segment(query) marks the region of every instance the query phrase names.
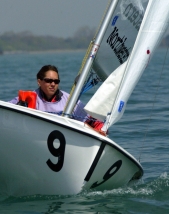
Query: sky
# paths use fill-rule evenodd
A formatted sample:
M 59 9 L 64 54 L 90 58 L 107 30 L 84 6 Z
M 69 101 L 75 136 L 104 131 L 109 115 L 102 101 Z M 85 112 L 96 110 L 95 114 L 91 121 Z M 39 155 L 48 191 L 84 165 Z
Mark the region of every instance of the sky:
M 99 26 L 99 24 L 102 18 L 108 3 L 109 3 L 109 0 L 94 0 L 96 1 L 88 0 L 0 0 L 0 34 L 4 34 L 2 33 L 12 31 L 15 33 L 26 31 L 29 31 L 35 35 L 48 35 L 65 38 L 73 36 L 74 34 L 79 28 L 84 26 L 95 27 Z

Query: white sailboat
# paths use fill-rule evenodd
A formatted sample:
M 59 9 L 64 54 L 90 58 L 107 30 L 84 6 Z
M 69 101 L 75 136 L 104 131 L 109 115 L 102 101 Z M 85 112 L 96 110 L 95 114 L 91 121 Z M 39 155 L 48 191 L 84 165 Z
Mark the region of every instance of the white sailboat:
M 88 57 L 82 70 L 80 77 L 72 94 L 63 116 L 59 116 L 29 108 L 0 101 L 0 142 L 1 148 L 0 155 L 1 159 L 0 166 L 0 189 L 10 195 L 21 195 L 44 194 L 55 195 L 76 194 L 85 189 L 108 190 L 126 185 L 132 180 L 136 180 L 142 177 L 143 173 L 143 169 L 139 162 L 130 154 L 113 141 L 106 136 L 102 135 L 83 123 L 72 119 L 66 115 L 70 115 L 78 99 L 87 77 L 92 67 L 104 83 L 85 107 L 86 111 L 94 117 L 99 119 L 106 120 L 103 131 L 107 131 L 108 127 L 120 119 L 124 110 L 127 101 L 141 75 L 148 63 L 150 57 L 165 31 L 168 25 L 169 19 L 169 4 L 168 0 L 131 0 L 127 1 L 121 0 L 112 0 L 110 4 L 106 15 L 93 44 L 91 52 Z M 106 92 L 109 101 L 103 100 L 102 105 L 98 99 L 100 93 Z M 102 98 L 106 95 L 102 94 Z

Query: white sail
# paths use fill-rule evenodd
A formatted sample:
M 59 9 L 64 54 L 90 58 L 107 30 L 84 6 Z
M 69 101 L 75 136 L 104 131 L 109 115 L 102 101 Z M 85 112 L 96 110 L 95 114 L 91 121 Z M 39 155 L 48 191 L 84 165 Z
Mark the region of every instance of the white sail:
M 131 55 L 126 63 L 126 67 L 123 78 L 121 78 L 120 86 L 118 86 L 118 91 L 116 95 L 109 96 L 108 100 L 103 100 L 103 92 L 105 93 L 110 90 L 114 91 L 114 87 L 109 88 L 107 83 L 111 77 L 109 77 L 99 89 L 93 97 L 88 103 L 85 108 L 87 112 L 99 119 L 104 118 L 108 115 L 104 128 L 105 130 L 110 126 L 119 120 L 123 114 L 128 100 L 133 90 L 140 78 L 155 50 L 168 26 L 169 18 L 169 0 L 149 0 L 149 1 L 143 21 Z M 102 113 L 99 112 L 100 107 L 102 104 L 102 99 L 105 106 L 111 102 L 111 107 L 108 109 L 101 109 Z M 99 107 L 97 109 L 93 108 L 94 105 L 97 105 Z M 92 109 L 95 111 L 92 114 Z M 119 67 L 118 70 L 122 70 Z
M 133 48 L 140 26 L 147 6 L 148 0 L 119 0 L 115 10 L 108 26 L 106 30 L 98 51 L 93 63 L 93 68 L 100 78 L 104 81 L 112 72 L 114 70 L 119 66 L 125 62 L 128 58 Z
M 99 88 L 90 101 L 86 104 L 85 109 L 88 113 L 88 114 L 93 116 L 93 117 L 98 119 L 104 121 L 107 115 L 107 113 L 109 113 L 112 107 L 112 103 L 116 102 L 115 101 L 116 95 L 118 93 L 120 86 L 125 70 L 127 63 L 127 61 L 124 63 L 115 70 L 106 80 Z

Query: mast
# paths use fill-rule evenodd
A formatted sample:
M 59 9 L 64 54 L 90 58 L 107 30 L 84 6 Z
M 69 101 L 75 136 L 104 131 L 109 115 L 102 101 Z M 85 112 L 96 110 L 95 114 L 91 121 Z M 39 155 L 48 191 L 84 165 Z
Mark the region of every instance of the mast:
M 112 1 L 107 12 L 107 14 L 104 19 L 99 31 L 96 37 L 95 42 L 91 51 L 90 57 L 88 59 L 81 73 L 77 83 L 75 89 L 69 102 L 65 110 L 64 115 L 66 117 L 70 117 L 69 115 L 71 114 L 78 99 L 85 81 L 90 70 L 92 66 L 93 62 L 94 59 L 96 55 L 106 30 L 114 12 L 119 0 L 112 0 Z

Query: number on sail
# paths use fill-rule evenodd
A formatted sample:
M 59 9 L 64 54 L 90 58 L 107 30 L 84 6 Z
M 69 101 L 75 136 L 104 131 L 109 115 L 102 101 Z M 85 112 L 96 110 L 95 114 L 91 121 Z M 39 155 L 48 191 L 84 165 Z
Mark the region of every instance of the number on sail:
M 62 169 L 64 161 L 64 157 L 66 141 L 64 136 L 60 131 L 54 130 L 56 131 L 53 131 L 49 134 L 47 142 L 48 148 L 51 154 L 56 157 L 58 158 L 58 162 L 56 164 L 54 163 L 49 159 L 46 161 L 48 162 L 46 162 L 50 169 L 56 172 L 60 171 Z M 57 139 L 60 141 L 60 145 L 59 148 L 55 148 L 54 145 L 54 140 Z
M 95 188 L 100 185 L 104 183 L 105 182 L 115 174 L 120 168 L 122 164 L 122 160 L 119 160 L 113 164 L 108 170 L 103 177 L 103 181 L 99 183 L 97 182 L 93 183 L 91 187 L 91 188 Z M 113 169 L 116 168 L 112 173 L 111 174 L 112 169 Z

